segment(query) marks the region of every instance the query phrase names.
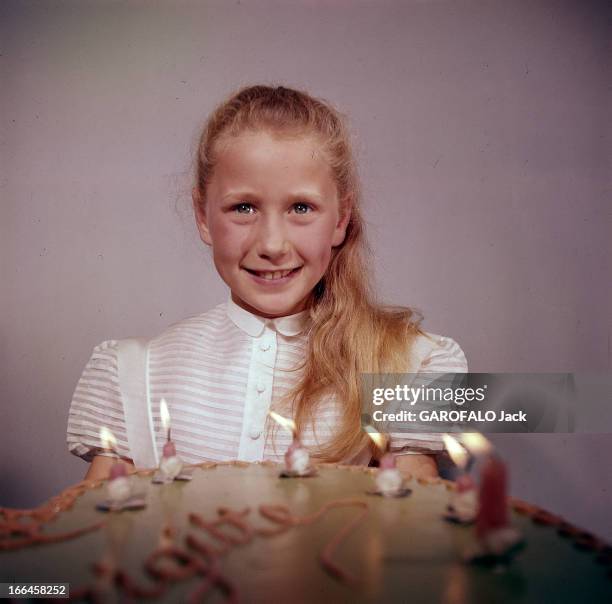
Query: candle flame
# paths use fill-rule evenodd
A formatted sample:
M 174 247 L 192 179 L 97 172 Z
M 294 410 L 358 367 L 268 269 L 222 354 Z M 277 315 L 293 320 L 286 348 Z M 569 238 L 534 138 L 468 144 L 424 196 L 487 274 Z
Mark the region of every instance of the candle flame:
M 277 423 L 290 432 L 295 435 L 296 430 L 296 426 L 294 421 L 288 418 L 286 418 L 279 414 L 273 411 L 269 411 L 269 414 Z
M 464 433 L 462 436 L 462 440 L 463 444 L 472 454 L 476 455 L 489 454 L 493 449 L 491 442 L 485 438 L 481 433 Z
M 102 444 L 102 448 L 108 450 L 115 451 L 117 446 L 117 442 L 115 437 L 113 433 L 106 427 L 104 426 L 100 428 L 99 435 Z
M 166 401 L 163 397 L 160 402 L 160 411 L 162 426 L 164 431 L 168 431 L 170 424 L 170 415 Z
M 459 441 L 449 434 L 443 434 L 442 437 L 447 451 L 453 462 L 461 469 L 465 469 L 469 458 L 469 454 L 468 451 Z
M 364 427 L 366 433 L 371 439 L 374 443 L 376 447 L 379 451 L 384 452 L 386 449 L 388 442 L 388 437 L 385 435 L 376 431 L 373 427 L 368 425 Z

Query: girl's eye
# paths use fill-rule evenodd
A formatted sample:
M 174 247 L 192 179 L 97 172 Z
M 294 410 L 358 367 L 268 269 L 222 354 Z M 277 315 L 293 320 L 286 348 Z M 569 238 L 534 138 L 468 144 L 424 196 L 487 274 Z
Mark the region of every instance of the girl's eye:
M 297 214 L 305 214 L 312 210 L 311 206 L 308 204 L 300 202 L 294 204 L 294 208 Z
M 252 205 L 250 203 L 246 202 L 241 202 L 233 207 L 232 210 L 240 214 L 251 214 L 254 209 Z

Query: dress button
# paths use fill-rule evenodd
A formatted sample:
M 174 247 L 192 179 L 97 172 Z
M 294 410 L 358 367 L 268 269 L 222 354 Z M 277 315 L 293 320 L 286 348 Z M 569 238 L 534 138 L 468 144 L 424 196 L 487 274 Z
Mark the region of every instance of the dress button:
M 251 428 L 249 435 L 251 439 L 256 440 L 260 437 L 261 433 L 261 432 L 259 429 L 255 428 Z
M 265 384 L 264 384 L 260 382 L 260 383 L 257 384 L 257 392 L 259 393 L 263 393 L 266 389 Z
M 259 347 L 261 351 L 268 351 L 270 348 L 270 344 L 267 342 L 262 342 Z

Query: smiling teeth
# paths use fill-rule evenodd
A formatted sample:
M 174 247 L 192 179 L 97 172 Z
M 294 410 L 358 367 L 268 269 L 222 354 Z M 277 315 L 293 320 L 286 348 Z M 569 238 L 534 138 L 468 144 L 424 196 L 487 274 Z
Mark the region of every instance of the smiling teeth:
M 264 272 L 256 272 L 257 276 L 258 276 L 267 280 L 272 280 L 279 279 L 285 277 L 291 273 L 293 269 L 284 271 Z

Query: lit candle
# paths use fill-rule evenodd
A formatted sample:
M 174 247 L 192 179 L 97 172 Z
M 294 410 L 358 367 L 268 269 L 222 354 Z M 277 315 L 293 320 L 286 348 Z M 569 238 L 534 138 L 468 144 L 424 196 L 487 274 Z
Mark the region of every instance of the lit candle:
M 497 455 L 491 454 L 484 462 L 480 476 L 479 501 L 479 510 L 476 525 L 477 536 L 482 539 L 487 537 L 493 531 L 508 526 L 508 508 L 506 486 L 507 474 L 505 465 Z
M 404 493 L 404 478 L 396 466 L 395 456 L 389 451 L 390 439 L 384 435 L 374 431 L 368 427 L 365 431 L 374 443 L 377 451 L 376 458 L 382 454 L 379 461 L 379 469 L 376 475 L 376 482 L 377 492 L 384 496 L 398 496 Z
M 293 437 L 292 442 L 288 448 L 284 456 L 285 460 L 286 475 L 291 476 L 307 476 L 312 475 L 313 471 L 310 465 L 309 455 L 307 450 L 302 445 L 297 434 L 295 423 L 290 419 L 284 417 L 274 411 L 270 411 L 269 416 L 291 433 Z
M 160 461 L 159 469 L 163 481 L 170 482 L 179 476 L 183 468 L 183 463 L 181 459 L 176 453 L 176 448 L 171 439 L 171 427 L 170 416 L 166 401 L 162 398 L 160 404 L 160 412 L 163 429 L 167 434 L 167 440 L 163 447 L 162 453 L 162 457 Z
M 478 503 L 475 483 L 471 476 L 467 473 L 466 469 L 469 462 L 469 453 L 455 438 L 448 434 L 444 434 L 443 439 L 449 455 L 455 464 L 462 472 L 457 478 L 455 482 L 455 489 L 451 494 L 446 519 L 456 522 L 468 524 L 474 521 L 476 517 L 478 509 Z
M 108 502 L 110 506 L 120 508 L 129 500 L 132 495 L 132 491 L 125 464 L 117 461 L 111 466 L 109 479 L 107 485 L 107 490 Z M 117 444 L 116 439 L 111 431 L 105 427 L 100 428 L 100 439 L 102 444 L 102 448 L 113 453 L 117 458 L 119 457 L 116 451 Z
M 476 519 L 476 536 L 480 544 L 480 550 L 475 552 L 474 558 L 483 556 L 508 557 L 523 541 L 520 531 L 511 526 L 509 519 L 509 509 L 507 495 L 507 471 L 506 466 L 499 456 L 493 451 L 493 446 L 480 434 L 465 434 L 462 440 L 473 454 L 485 456 L 480 472 L 480 479 L 478 497 L 478 511 Z
M 461 440 L 464 447 L 473 455 L 477 457 L 485 456 L 491 454 L 493 450 L 492 444 L 482 434 L 475 432 L 471 433 L 463 433 L 461 436 Z

